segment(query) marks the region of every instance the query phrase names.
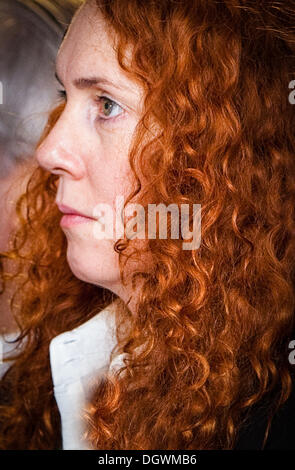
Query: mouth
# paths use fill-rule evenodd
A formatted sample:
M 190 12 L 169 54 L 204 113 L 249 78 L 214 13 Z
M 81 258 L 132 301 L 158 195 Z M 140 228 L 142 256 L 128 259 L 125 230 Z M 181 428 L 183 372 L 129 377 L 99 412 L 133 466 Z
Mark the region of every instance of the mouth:
M 60 221 L 60 225 L 63 227 L 70 227 L 70 226 L 88 222 L 95 221 L 96 219 L 88 215 L 78 211 L 77 210 L 70 207 L 62 204 L 58 204 L 58 207 L 60 211 L 64 214 Z

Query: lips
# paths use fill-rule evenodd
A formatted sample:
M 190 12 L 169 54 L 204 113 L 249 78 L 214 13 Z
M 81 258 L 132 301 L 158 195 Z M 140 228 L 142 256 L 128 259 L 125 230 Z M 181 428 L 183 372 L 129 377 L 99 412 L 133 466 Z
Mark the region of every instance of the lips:
M 95 220 L 94 218 L 89 215 L 86 214 L 78 211 L 77 210 L 63 204 L 58 204 L 58 207 L 60 211 L 64 214 L 71 215 L 77 215 L 82 217 L 89 218 Z

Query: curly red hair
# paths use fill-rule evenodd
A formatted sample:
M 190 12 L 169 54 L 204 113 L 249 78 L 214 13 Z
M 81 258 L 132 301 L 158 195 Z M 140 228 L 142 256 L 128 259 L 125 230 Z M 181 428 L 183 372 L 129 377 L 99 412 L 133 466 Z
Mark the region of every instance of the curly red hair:
M 257 2 L 250 0 L 129 1 L 123 4 L 120 0 L 97 1 L 97 7 L 115 33 L 119 64 L 145 87 L 145 112 L 137 127 L 130 155 L 130 163 L 138 184 L 126 202 L 146 191 L 141 201 L 183 204 L 200 203 L 202 208 L 201 246 L 196 250 L 182 250 L 182 240 L 168 239 L 147 240 L 153 263 L 149 272 L 137 272 L 134 276 L 143 280 L 135 316 L 118 298 L 117 331 L 118 345 L 113 354 L 126 353 L 123 367 L 99 379 L 86 413 L 88 442 L 94 449 L 230 449 L 234 447 L 240 427 L 253 407 L 262 402 L 270 408 L 264 444 L 276 410 L 288 399 L 292 386 L 287 347 L 294 331 L 295 187 L 295 113 L 288 99 L 288 85 L 295 73 L 295 13 L 291 1 Z M 59 213 L 55 205 L 56 177 L 37 167 L 18 206 L 20 226 L 10 251 L 2 254 L 2 279 L 18 283 L 18 305 L 12 306 L 24 346 L 1 382 L 2 390 L 9 390 L 9 400 L 0 407 L 1 436 L 0 447 L 4 449 L 54 449 L 61 444 L 59 413 L 54 399 L 49 360 L 49 343 L 53 337 L 77 326 L 104 308 L 113 298 L 111 292 L 76 279 L 66 263 L 66 240 L 59 226 Z M 63 109 L 62 104 L 51 115 L 43 137 L 51 130 Z M 122 260 L 132 242 L 115 244 L 123 271 Z M 18 267 L 13 277 L 5 273 L 5 262 Z M 124 62 L 128 45 L 133 45 L 131 65 Z M 143 173 L 148 181 L 142 186 L 139 175 Z M 119 327 L 127 322 L 131 325 L 127 332 Z M 152 138 L 155 123 L 161 132 Z

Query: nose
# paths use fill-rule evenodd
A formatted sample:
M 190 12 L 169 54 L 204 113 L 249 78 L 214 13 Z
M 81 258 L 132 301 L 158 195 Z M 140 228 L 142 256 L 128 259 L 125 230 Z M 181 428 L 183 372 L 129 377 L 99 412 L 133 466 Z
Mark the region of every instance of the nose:
M 79 148 L 70 114 L 64 110 L 62 111 L 55 109 L 51 114 L 48 123 L 48 130 L 45 138 L 36 149 L 35 155 L 39 165 L 53 174 L 60 175 L 71 175 L 72 178 L 77 179 L 81 178 L 84 173 L 84 167 Z M 57 111 L 59 115 L 57 117 Z

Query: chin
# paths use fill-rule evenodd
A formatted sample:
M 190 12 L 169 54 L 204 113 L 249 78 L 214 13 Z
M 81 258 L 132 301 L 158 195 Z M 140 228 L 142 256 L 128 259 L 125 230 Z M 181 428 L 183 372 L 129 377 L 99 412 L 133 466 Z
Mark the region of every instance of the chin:
M 115 263 L 110 263 L 110 259 L 106 259 L 106 256 L 100 255 L 99 250 L 94 254 L 86 254 L 88 253 L 81 254 L 81 251 L 76 250 L 69 246 L 67 252 L 67 260 L 70 268 L 75 277 L 76 277 L 82 281 L 110 289 L 112 285 L 114 285 L 120 282 L 120 277 L 119 266 L 116 266 Z

